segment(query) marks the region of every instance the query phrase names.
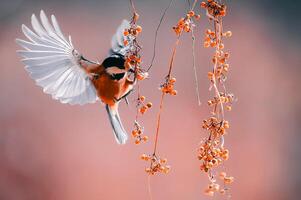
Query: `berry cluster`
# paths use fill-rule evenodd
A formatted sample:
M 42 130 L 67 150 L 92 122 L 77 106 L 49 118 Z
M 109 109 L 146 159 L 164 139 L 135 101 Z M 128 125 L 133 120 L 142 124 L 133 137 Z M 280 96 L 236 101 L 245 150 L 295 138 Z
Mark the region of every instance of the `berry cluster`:
M 207 15 L 209 15 L 213 17 L 213 18 L 220 17 L 224 17 L 226 14 L 226 6 L 224 4 L 220 4 L 220 3 L 214 0 L 207 0 L 207 2 L 201 2 L 201 7 L 206 9 L 207 13 Z
M 215 96 L 215 97 L 212 98 L 214 99 L 208 100 L 208 105 L 210 106 L 214 106 L 214 113 L 216 113 L 216 111 L 218 108 L 219 104 L 223 104 L 226 105 L 226 109 L 229 111 L 231 111 L 233 102 L 234 102 L 234 95 L 232 94 L 228 94 L 226 95 L 225 93 L 221 92 L 220 91 L 219 98 Z M 209 77 L 209 74 L 208 75 Z
M 226 80 L 226 76 L 230 66 L 227 62 L 230 56 L 230 53 L 226 52 L 223 51 L 224 47 L 224 44 L 218 41 L 217 42 L 218 38 L 214 32 L 209 29 L 207 29 L 205 35 L 204 43 L 204 47 L 208 48 L 209 47 L 214 47 L 217 49 L 215 54 L 212 59 L 213 64 L 217 65 L 215 70 L 214 72 L 210 72 L 208 73 L 208 77 L 211 81 L 218 80 L 219 82 L 223 82 Z M 221 37 L 223 36 L 226 37 L 231 37 L 232 33 L 231 31 L 226 31 L 228 32 L 223 33 Z
M 159 172 L 167 174 L 170 170 L 170 166 L 166 165 L 167 164 L 167 160 L 168 159 L 164 158 L 165 159 L 159 158 L 155 155 L 150 155 L 142 154 L 141 157 L 142 160 L 146 161 L 150 161 L 150 167 L 146 168 L 145 170 L 148 174 L 153 175 Z
M 209 119 L 203 120 L 202 128 L 210 132 L 211 139 L 218 139 L 225 134 L 226 134 L 226 130 L 230 128 L 229 122 L 225 120 L 220 120 L 215 117 L 210 117 Z M 209 140 L 208 142 L 210 142 Z
M 132 135 L 135 139 L 135 144 L 137 144 L 137 145 L 141 143 L 142 141 L 144 142 L 148 141 L 148 136 L 143 136 L 144 132 L 143 134 L 144 128 L 142 126 L 141 127 L 137 121 L 135 121 L 134 126 L 134 130 L 132 131 Z
M 165 83 L 163 83 L 160 87 L 160 89 L 163 93 L 173 95 L 173 96 L 177 95 L 177 90 L 174 89 L 174 85 L 176 81 L 176 78 L 172 77 L 174 78 L 166 78 Z
M 139 112 L 142 114 L 144 114 L 148 109 L 152 107 L 152 103 L 151 102 L 145 103 L 145 96 L 140 96 L 139 98 L 138 96 L 137 103 L 138 101 L 137 105 L 139 108 Z
M 232 31 L 223 32 L 222 19 L 226 14 L 226 6 L 218 1 L 212 0 L 207 0 L 207 2 L 202 2 L 201 7 L 206 9 L 207 17 L 208 15 L 210 21 L 214 22 L 213 30 L 208 29 L 205 31 L 204 46 L 206 48 L 210 47 L 214 48 L 215 52 L 212 58 L 212 63 L 213 67 L 212 71 L 208 72 L 208 78 L 210 81 L 211 86 L 214 90 L 214 96 L 208 101 L 208 105 L 213 109 L 211 113 L 213 115 L 207 119 L 203 120 L 202 127 L 204 129 L 208 132 L 208 137 L 204 138 L 198 150 L 198 159 L 201 161 L 200 170 L 208 174 L 210 182 L 208 186 L 205 190 L 206 195 L 213 196 L 215 192 L 219 192 L 221 194 L 226 194 L 229 189 L 226 185 L 231 183 L 234 181 L 234 177 L 226 176 L 225 172 L 220 173 L 220 180 L 224 183 L 222 188 L 217 182 L 213 169 L 223 164 L 223 161 L 228 160 L 229 156 L 229 150 L 224 148 L 224 136 L 230 127 L 229 122 L 224 117 L 224 106 L 226 106 L 226 110 L 230 111 L 234 98 L 233 94 L 227 93 L 225 83 L 229 69 L 229 65 L 227 62 L 230 56 L 230 54 L 224 50 L 225 46 L 223 42 L 224 37 L 228 38 L 232 36 Z
M 216 141 L 212 142 L 210 142 L 207 141 L 203 143 L 198 150 L 198 159 L 203 162 L 202 163 L 200 166 L 200 169 L 205 172 L 209 172 L 209 170 L 220 165 L 221 164 L 223 160 L 227 160 L 229 157 L 229 150 L 225 149 L 224 148 L 220 146 L 220 142 Z
M 223 195 L 226 193 L 227 189 L 227 188 L 222 187 L 218 184 L 215 182 L 218 182 L 214 179 L 208 186 L 205 190 L 205 194 L 209 196 L 213 196 L 215 192 L 218 192 Z M 232 177 L 226 176 L 226 174 L 225 172 L 221 172 L 219 175 L 220 180 L 225 184 L 229 184 L 233 182 L 234 181 L 234 177 Z
M 143 160 L 150 160 L 151 162 L 150 167 L 146 168 L 146 172 L 153 175 L 158 172 L 168 173 L 170 169 L 170 166 L 166 166 L 166 159 L 162 159 L 158 158 L 156 154 L 157 152 L 158 140 L 160 128 L 162 110 L 163 108 L 164 97 L 167 93 L 173 96 L 177 95 L 177 90 L 174 89 L 174 85 L 176 81 L 176 78 L 172 77 L 171 78 L 172 70 L 174 65 L 174 61 L 178 44 L 179 44 L 180 38 L 181 35 L 183 31 L 193 33 L 194 24 L 193 19 L 200 19 L 200 15 L 196 15 L 194 11 L 193 11 L 196 4 L 197 0 L 194 0 L 193 6 L 191 7 L 189 12 L 186 14 L 185 18 L 181 18 L 177 24 L 173 29 L 176 33 L 177 37 L 174 48 L 173 47 L 171 58 L 170 60 L 168 73 L 165 77 L 165 79 L 164 83 L 160 86 L 160 90 L 162 91 L 161 98 L 159 106 L 159 111 L 157 121 L 156 133 L 155 138 L 153 154 L 150 156 L 146 156 L 145 153 L 142 157 Z
M 133 42 L 136 38 L 142 31 L 142 27 L 138 25 L 137 26 L 137 22 L 139 18 L 139 17 L 138 13 L 134 12 L 132 19 L 130 23 L 130 27 L 129 28 L 124 30 L 124 37 L 125 35 L 124 45 L 126 46 L 132 43 L 133 43 Z
M 145 142 L 148 140 L 148 136 L 143 136 L 143 132 L 144 128 L 140 125 L 138 121 L 138 117 L 139 113 L 144 114 L 148 109 L 152 107 L 152 102 L 145 103 L 145 96 L 140 95 L 140 91 L 139 82 L 147 78 L 149 74 L 141 68 L 142 61 L 140 53 L 142 47 L 138 43 L 137 39 L 138 35 L 142 32 L 142 27 L 136 24 L 139 18 L 138 14 L 135 10 L 133 4 L 133 16 L 129 28 L 124 30 L 124 37 L 125 35 L 124 45 L 128 47 L 125 57 L 126 58 L 125 63 L 125 69 L 132 69 L 134 76 L 134 81 L 137 81 L 137 95 L 136 106 L 137 110 L 134 124 L 134 128 L 131 135 L 135 138 L 135 144 L 140 144 L 142 141 Z
M 180 36 L 183 31 L 187 32 L 191 32 L 192 28 L 195 26 L 193 20 L 193 18 L 197 20 L 200 19 L 200 15 L 196 15 L 194 11 L 192 10 L 191 10 L 186 14 L 185 18 L 181 18 L 178 22 L 176 26 L 173 27 L 173 29 L 177 36 Z

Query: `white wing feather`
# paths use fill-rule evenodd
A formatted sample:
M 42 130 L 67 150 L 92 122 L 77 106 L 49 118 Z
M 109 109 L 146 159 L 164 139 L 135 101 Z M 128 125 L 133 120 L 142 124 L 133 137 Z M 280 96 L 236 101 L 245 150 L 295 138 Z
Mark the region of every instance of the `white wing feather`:
M 124 42 L 125 38 L 124 34 L 124 30 L 130 28 L 130 22 L 124 19 L 121 24 L 117 29 L 115 34 L 113 36 L 111 42 L 111 47 L 110 54 L 118 54 L 125 55 L 127 51 L 129 46 L 124 46 Z
M 65 38 L 54 15 L 51 16 L 52 26 L 42 9 L 40 14 L 41 24 L 34 14 L 32 15 L 31 22 L 33 31 L 24 25 L 22 25 L 22 31 L 29 41 L 18 39 L 16 41 L 24 50 L 16 51 L 23 57 L 22 62 L 26 65 L 25 68 L 29 73 L 32 79 L 34 79 L 39 86 L 43 87 L 43 91 L 48 94 L 52 95 L 53 98 L 63 103 L 76 104 L 82 105 L 88 103 L 94 103 L 98 98 L 93 84 L 86 73 L 81 67 L 79 63 L 80 55 L 73 53 L 77 51 L 73 48 L 70 35 L 68 40 Z

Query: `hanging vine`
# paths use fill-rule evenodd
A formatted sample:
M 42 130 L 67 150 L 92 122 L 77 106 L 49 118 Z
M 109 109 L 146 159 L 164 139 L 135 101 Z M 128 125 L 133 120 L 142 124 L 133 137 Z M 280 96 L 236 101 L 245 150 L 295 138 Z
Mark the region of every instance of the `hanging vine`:
M 225 118 L 225 110 L 230 111 L 234 100 L 234 95 L 226 91 L 225 83 L 229 70 L 228 60 L 231 55 L 226 50 L 222 39 L 231 37 L 232 33 L 231 31 L 223 32 L 223 18 L 226 14 L 227 9 L 226 5 L 220 2 L 212 0 L 208 0 L 207 2 L 202 2 L 200 6 L 206 10 L 206 15 L 212 25 L 212 30 L 208 28 L 205 32 L 204 45 L 205 48 L 214 48 L 214 54 L 212 58 L 212 70 L 208 74 L 208 78 L 210 82 L 210 91 L 212 91 L 213 95 L 212 99 L 208 100 L 208 105 L 212 110 L 211 115 L 207 119 L 203 120 L 202 127 L 208 133 L 207 137 L 202 140 L 199 148 L 198 149 L 198 158 L 201 162 L 200 170 L 207 173 L 210 182 L 208 186 L 205 190 L 206 195 L 213 196 L 215 192 L 219 192 L 221 194 L 227 194 L 229 198 L 230 196 L 228 184 L 232 183 L 235 179 L 231 176 L 229 176 L 224 172 L 222 172 L 217 176 L 214 169 L 223 164 L 223 161 L 228 160 L 229 156 L 229 150 L 225 148 L 224 137 L 228 132 L 230 126 L 228 121 Z

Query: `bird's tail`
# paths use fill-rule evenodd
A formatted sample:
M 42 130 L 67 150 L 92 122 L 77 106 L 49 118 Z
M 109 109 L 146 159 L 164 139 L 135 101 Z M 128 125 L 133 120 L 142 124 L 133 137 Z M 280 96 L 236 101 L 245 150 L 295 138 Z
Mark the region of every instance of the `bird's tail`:
M 115 137 L 116 140 L 118 144 L 125 144 L 128 138 L 127 134 L 123 126 L 119 116 L 118 109 L 118 104 L 114 105 L 116 106 L 112 106 L 106 105 L 106 110 L 108 114 L 110 122 L 112 126 Z

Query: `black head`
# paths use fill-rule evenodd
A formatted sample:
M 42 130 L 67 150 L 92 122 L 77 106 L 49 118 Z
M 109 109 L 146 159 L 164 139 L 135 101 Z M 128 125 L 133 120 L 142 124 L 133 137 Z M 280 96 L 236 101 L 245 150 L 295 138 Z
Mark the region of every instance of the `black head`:
M 104 68 L 114 67 L 118 67 L 120 69 L 125 69 L 124 62 L 125 64 L 125 61 L 124 56 L 118 54 L 114 54 L 116 55 L 113 55 L 107 58 L 103 61 L 103 64 Z

